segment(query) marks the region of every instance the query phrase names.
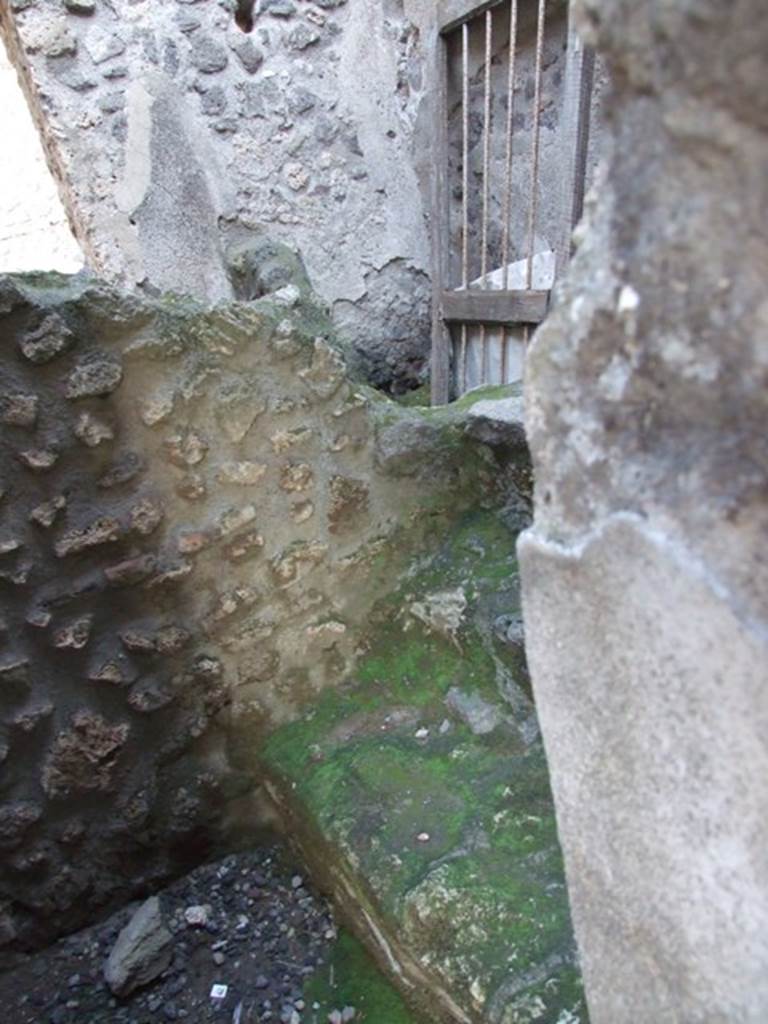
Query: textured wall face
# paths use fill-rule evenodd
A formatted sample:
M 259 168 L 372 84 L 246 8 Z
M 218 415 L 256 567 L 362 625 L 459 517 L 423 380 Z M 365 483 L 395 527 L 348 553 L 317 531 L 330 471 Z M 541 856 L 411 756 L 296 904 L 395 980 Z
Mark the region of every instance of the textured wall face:
M 0 942 L 34 942 L 62 929 L 72 930 L 103 904 L 150 884 L 221 834 L 231 801 L 252 793 L 254 755 L 267 729 L 291 718 L 312 694 L 349 676 L 371 604 L 389 590 L 431 531 L 438 532 L 500 477 L 489 448 L 464 437 L 462 424 L 444 423 L 352 386 L 328 337 L 328 319 L 292 285 L 253 303 L 210 308 L 175 297 L 148 300 L 124 296 L 88 279 L 30 275 L 0 279 L 0 889 Z M 252 807 L 240 809 L 240 829 L 254 823 Z
M 527 385 L 527 424 L 536 466 L 536 523 L 521 545 L 527 639 L 537 704 L 547 747 L 592 1018 L 598 1024 L 632 1021 L 763 1021 L 768 1013 L 768 813 L 765 676 L 768 628 L 768 594 L 762 565 L 768 535 L 766 438 L 768 347 L 766 192 L 768 169 L 768 105 L 759 83 L 768 37 L 761 3 L 582 1 L 578 6 L 584 32 L 601 47 L 616 86 L 607 104 L 612 157 L 568 285 L 531 347 Z
M 414 128 L 426 125 L 423 40 L 434 9 L 426 1 L 256 0 L 252 31 L 241 31 L 230 0 L 171 0 L 163 4 L 132 0 L 107 4 L 53 0 L 13 0 L 3 18 L 17 62 L 28 66 L 27 87 L 37 106 L 62 179 L 66 179 L 83 245 L 97 271 L 128 287 L 144 282 L 215 299 L 232 297 L 223 255 L 231 241 L 265 229 L 300 249 L 316 287 L 355 341 L 364 335 L 365 368 L 376 383 L 413 383 L 428 353 L 429 250 L 418 168 L 429 162 L 429 147 L 424 137 L 418 152 Z

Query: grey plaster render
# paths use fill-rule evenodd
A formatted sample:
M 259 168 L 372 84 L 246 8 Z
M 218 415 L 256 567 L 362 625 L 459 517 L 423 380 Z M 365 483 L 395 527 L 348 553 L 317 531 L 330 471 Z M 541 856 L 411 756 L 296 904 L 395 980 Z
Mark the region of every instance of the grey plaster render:
M 121 286 L 172 289 L 214 300 L 233 296 L 226 271 L 226 249 L 266 232 L 300 250 L 317 291 L 359 351 L 360 366 L 377 383 L 398 388 L 416 383 L 429 351 L 429 246 L 424 201 L 430 156 L 425 128 L 429 123 L 426 77 L 434 6 L 426 0 L 358 0 L 333 4 L 257 5 L 253 31 L 239 29 L 229 0 L 193 4 L 116 1 L 85 12 L 54 0 L 35 0 L 3 10 L 2 25 L 11 54 L 40 113 L 38 120 L 90 267 Z

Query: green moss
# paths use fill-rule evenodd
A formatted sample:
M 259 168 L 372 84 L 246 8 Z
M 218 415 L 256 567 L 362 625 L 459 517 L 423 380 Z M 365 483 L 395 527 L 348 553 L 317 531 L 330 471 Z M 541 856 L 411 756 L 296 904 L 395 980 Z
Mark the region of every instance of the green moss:
M 359 942 L 346 931 L 341 931 L 330 961 L 314 974 L 304 988 L 304 999 L 307 1004 L 306 1018 L 309 1024 L 325 1024 L 331 1010 L 352 1006 L 356 1011 L 355 1022 L 361 1024 L 417 1024 L 417 1020 L 396 991 L 382 976 Z
M 398 405 L 410 408 L 417 407 L 425 407 L 430 405 L 430 383 L 425 383 L 419 387 L 408 391 L 401 395 L 394 397 L 394 400 Z
M 487 385 L 473 389 L 458 399 L 446 405 L 431 407 L 427 412 L 434 416 L 447 416 L 465 412 L 480 400 L 498 400 L 506 398 L 519 396 L 521 392 L 521 387 L 518 383 L 508 385 Z
M 266 743 L 267 769 L 315 837 L 324 861 L 338 860 L 384 931 L 391 935 L 468 1010 L 502 1000 L 505 1024 L 524 1024 L 535 1019 L 554 1023 L 565 1009 L 580 1023 L 587 1018 L 578 984 L 565 884 L 544 752 L 540 742 L 525 743 L 517 730 L 515 713 L 502 697 L 505 670 L 492 637 L 491 619 L 499 608 L 513 616 L 519 609 L 515 536 L 495 513 L 479 511 L 461 518 L 428 556 L 413 563 L 398 587 L 376 605 L 355 675 L 336 690 L 326 692 L 303 719 L 278 730 Z M 461 587 L 466 600 L 463 623 L 454 630 L 426 626 L 413 611 L 414 601 L 424 607 L 437 594 Z M 447 698 L 452 687 L 497 714 L 495 727 L 475 734 Z

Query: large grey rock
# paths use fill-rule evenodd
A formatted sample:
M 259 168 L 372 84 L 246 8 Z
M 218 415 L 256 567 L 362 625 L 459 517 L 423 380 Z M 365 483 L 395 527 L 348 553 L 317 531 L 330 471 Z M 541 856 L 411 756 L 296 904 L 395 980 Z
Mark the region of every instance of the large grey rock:
M 524 447 L 526 443 L 525 435 L 523 397 L 516 395 L 497 399 L 485 399 L 475 403 L 467 413 L 468 422 L 465 429 L 468 435 L 484 443 L 494 446 Z
M 172 936 L 165 925 L 158 897 L 151 897 L 143 903 L 120 933 L 107 961 L 104 971 L 106 981 L 115 995 L 124 996 L 155 979 L 169 966 L 172 958 Z

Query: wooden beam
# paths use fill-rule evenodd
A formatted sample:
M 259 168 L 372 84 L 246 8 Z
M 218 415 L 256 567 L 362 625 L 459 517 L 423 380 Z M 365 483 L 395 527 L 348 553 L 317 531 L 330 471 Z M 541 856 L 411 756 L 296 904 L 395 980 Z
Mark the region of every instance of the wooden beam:
M 439 0 L 438 15 L 438 31 L 443 34 L 449 33 L 463 23 L 504 2 L 503 0 L 456 0 Z
M 442 315 L 445 320 L 451 322 L 498 324 L 510 324 L 521 323 L 536 324 L 541 322 L 547 313 L 549 292 L 542 290 L 490 290 L 472 289 L 459 291 L 444 291 L 442 295 Z
M 448 62 L 446 39 L 438 33 L 434 39 L 435 53 L 433 68 L 432 94 L 434 98 L 433 119 L 433 140 L 434 144 L 430 218 L 432 257 L 432 327 L 431 350 L 431 401 L 432 405 L 445 404 L 450 400 L 451 382 L 451 364 L 450 335 L 442 316 L 441 299 L 444 286 L 449 237 L 448 176 L 448 125 L 447 102 Z

